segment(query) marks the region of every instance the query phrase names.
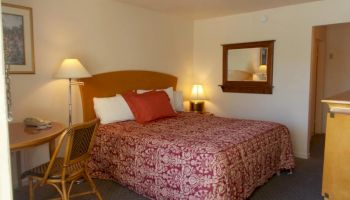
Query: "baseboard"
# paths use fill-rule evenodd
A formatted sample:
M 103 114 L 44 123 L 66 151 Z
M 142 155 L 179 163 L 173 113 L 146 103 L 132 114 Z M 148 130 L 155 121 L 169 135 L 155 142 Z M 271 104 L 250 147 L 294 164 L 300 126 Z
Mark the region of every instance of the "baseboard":
M 310 154 L 308 152 L 307 154 L 298 152 L 294 152 L 294 156 L 297 158 L 305 159 L 309 159 L 310 158 Z

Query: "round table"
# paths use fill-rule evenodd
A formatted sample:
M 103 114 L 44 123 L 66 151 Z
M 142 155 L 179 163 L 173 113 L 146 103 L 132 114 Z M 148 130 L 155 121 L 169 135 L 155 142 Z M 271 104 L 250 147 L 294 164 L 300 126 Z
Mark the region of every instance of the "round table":
M 25 126 L 22 122 L 18 122 L 16 123 L 10 123 L 9 125 L 9 129 L 10 147 L 11 151 L 15 151 L 21 149 L 29 147 L 37 146 L 49 142 L 50 148 L 50 155 L 54 149 L 55 143 L 54 139 L 64 131 L 65 127 L 63 124 L 55 122 L 52 123 L 52 127 L 50 128 L 40 130 L 35 128 L 36 127 L 29 127 Z
M 15 123 L 10 123 L 9 126 L 10 149 L 12 152 L 16 152 L 17 175 L 18 179 L 18 186 L 21 186 L 21 181 L 20 177 L 21 171 L 21 159 L 20 150 L 25 148 L 37 146 L 45 143 L 49 143 L 50 158 L 53 153 L 55 149 L 55 141 L 54 139 L 58 136 L 65 130 L 65 126 L 63 124 L 55 122 L 52 123 L 52 127 L 50 128 L 40 130 L 33 127 L 28 127 L 23 124 L 23 122 L 17 122 Z

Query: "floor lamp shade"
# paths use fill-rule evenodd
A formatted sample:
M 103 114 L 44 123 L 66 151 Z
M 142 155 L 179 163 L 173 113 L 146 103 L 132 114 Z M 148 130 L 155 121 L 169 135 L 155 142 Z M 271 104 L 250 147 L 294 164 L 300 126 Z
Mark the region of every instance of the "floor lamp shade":
M 91 77 L 90 73 L 88 72 L 80 62 L 78 59 L 64 59 L 59 69 L 55 75 L 55 78 L 71 78 L 75 79 L 76 78 L 80 78 Z

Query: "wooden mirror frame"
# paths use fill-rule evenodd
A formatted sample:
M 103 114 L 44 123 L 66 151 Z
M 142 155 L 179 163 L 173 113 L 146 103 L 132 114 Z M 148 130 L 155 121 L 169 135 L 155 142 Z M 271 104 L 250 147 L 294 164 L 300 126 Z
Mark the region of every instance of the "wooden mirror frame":
M 273 88 L 272 84 L 273 72 L 273 66 L 274 44 L 275 40 L 270 40 L 268 41 L 263 41 L 243 43 L 229 44 L 223 44 L 223 82 L 221 86 L 223 92 L 242 93 L 249 93 L 268 94 L 272 94 L 272 90 Z M 267 65 L 267 81 L 261 82 L 263 81 L 229 81 L 227 76 L 228 74 L 228 51 L 234 49 L 243 49 L 245 48 L 267 48 L 268 50 L 266 65 Z

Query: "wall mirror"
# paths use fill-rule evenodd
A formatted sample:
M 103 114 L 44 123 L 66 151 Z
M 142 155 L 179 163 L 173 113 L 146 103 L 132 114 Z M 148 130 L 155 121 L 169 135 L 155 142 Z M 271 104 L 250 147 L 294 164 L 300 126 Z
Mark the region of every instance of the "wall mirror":
M 250 93 L 272 94 L 272 87 L 273 58 L 274 44 L 275 40 L 268 41 L 264 41 L 244 43 L 230 44 L 223 44 L 223 83 L 221 86 L 223 92 Z

